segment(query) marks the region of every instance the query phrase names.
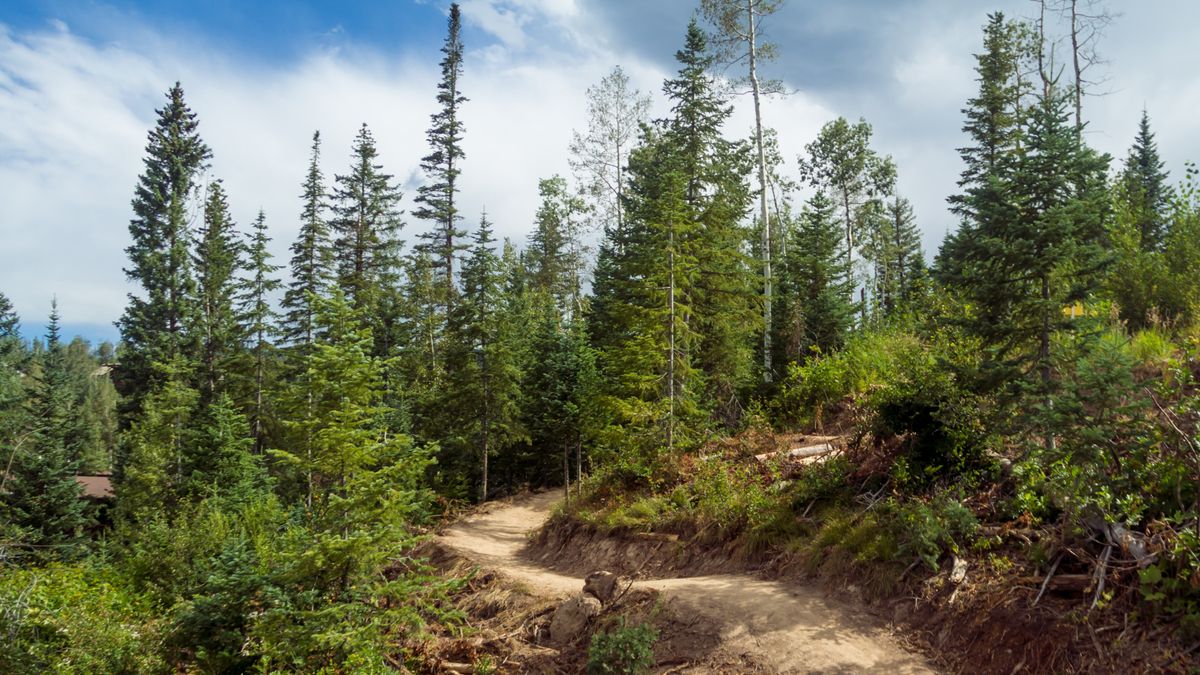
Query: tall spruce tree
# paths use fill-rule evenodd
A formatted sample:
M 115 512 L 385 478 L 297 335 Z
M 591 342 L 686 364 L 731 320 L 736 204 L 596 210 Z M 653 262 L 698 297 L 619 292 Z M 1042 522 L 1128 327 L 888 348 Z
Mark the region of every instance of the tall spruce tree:
M 771 218 L 768 207 L 770 189 L 766 132 L 762 121 L 761 100 L 764 94 L 783 92 L 782 82 L 772 80 L 762 80 L 758 69 L 760 61 L 774 59 L 777 45 L 766 42 L 762 33 L 763 20 L 777 11 L 782 4 L 781 0 L 701 0 L 701 11 L 717 27 L 716 40 L 724 63 L 745 63 L 749 69 L 744 81 L 750 85 L 755 117 L 754 142 L 756 157 L 759 207 L 757 219 L 761 236 L 759 248 L 762 264 L 763 303 L 762 330 L 763 345 L 761 350 L 764 380 L 769 383 L 773 378 L 771 333 L 774 285 L 773 258 L 778 245 L 775 229 L 779 223 Z
M 874 311 L 879 318 L 890 318 L 911 298 L 922 274 L 923 260 L 920 244 L 920 233 L 916 226 L 912 205 L 907 199 L 896 196 L 884 203 L 879 203 L 869 212 L 871 222 L 863 255 L 873 264 L 872 298 Z
M 975 55 L 978 91 L 962 111 L 966 119 L 963 129 L 971 143 L 957 150 L 965 164 L 958 183 L 961 192 L 948 198 L 952 211 L 961 219 L 959 229 L 945 239 L 939 252 L 936 269 L 938 279 L 949 286 L 965 282 L 977 272 L 969 262 L 968 248 L 975 242 L 978 228 L 1001 230 L 1014 213 L 1009 186 L 1023 132 L 1021 126 L 1021 99 L 1023 94 L 1018 77 L 1022 55 L 1018 25 L 1006 20 L 1002 12 L 989 15 L 984 31 L 983 51 Z
M 1105 175 L 1109 159 L 1087 148 L 1068 118 L 1067 97 L 1050 85 L 1031 107 L 1021 108 L 1016 66 L 1021 57 L 1019 32 L 999 14 L 992 14 L 984 31 L 984 52 L 977 55 L 980 93 L 968 102 L 966 127 L 973 144 L 960 150 L 965 166 L 960 183 L 964 191 L 951 199 L 952 208 L 964 219 L 958 234 L 943 246 L 938 263 L 940 276 L 973 308 L 964 323 L 969 332 L 979 337 L 987 349 L 981 374 L 983 387 L 1015 393 L 1031 373 L 1039 374 L 1037 386 L 1046 396 L 1052 380 L 1051 351 L 1053 333 L 1077 326 L 1063 309 L 1086 296 L 1097 280 L 1106 207 Z
M 440 109 L 432 115 L 427 137 L 431 152 L 421 160 L 421 168 L 431 182 L 418 188 L 415 201 L 419 206 L 413 213 L 414 217 L 431 223 L 431 230 L 420 235 L 423 241 L 420 246 L 429 253 L 438 277 L 443 308 L 448 312 L 455 298 L 454 258 L 467 246 L 460 241 L 467 234 L 459 225 L 461 218 L 456 203 L 461 160 L 465 157 L 461 146 L 464 130 L 459 109 L 467 100 L 460 92 L 459 83 L 462 73 L 463 45 L 461 39 L 461 18 L 458 3 L 452 3 L 450 7 L 447 36 L 441 51 L 444 56 L 441 62 L 442 77 L 438 85 L 437 101 Z
M 544 311 L 534 330 L 530 346 L 530 364 L 525 374 L 525 390 L 529 392 L 523 411 L 524 423 L 529 433 L 531 453 L 527 463 L 529 472 L 542 485 L 555 484 L 556 464 L 561 472 L 563 488 L 569 492 L 574 464 L 576 477 L 582 474 L 583 445 L 587 437 L 592 408 L 596 407 L 597 387 L 594 353 L 587 344 L 586 335 L 580 324 L 564 324 L 553 312 Z
M 783 363 L 803 362 L 817 354 L 827 354 L 841 348 L 853 323 L 855 305 L 847 299 L 847 287 L 850 283 L 845 274 L 843 247 L 846 243 L 836 216 L 836 204 L 823 193 L 819 191 L 805 203 L 798 220 L 789 234 L 789 246 L 781 264 L 780 285 L 776 300 L 776 344 L 778 362 Z
M 217 394 L 227 389 L 228 374 L 233 370 L 233 363 L 239 356 L 242 344 L 242 329 L 235 306 L 239 274 L 243 265 L 244 245 L 229 212 L 226 195 L 221 180 L 210 183 L 203 213 L 203 223 L 199 231 L 193 261 L 197 283 L 197 311 L 195 328 L 201 345 L 200 361 L 197 375 L 198 386 L 206 401 L 214 399 Z
M 690 308 L 699 338 L 695 359 L 704 376 L 706 405 L 724 424 L 736 424 L 740 415 L 739 390 L 751 381 L 752 337 L 758 333 L 757 279 L 747 252 L 751 233 L 740 225 L 749 208 L 752 196 L 746 181 L 752 163 L 748 146 L 726 140 L 722 128 L 733 111 L 711 71 L 715 61 L 705 34 L 693 20 L 688 30 L 684 48 L 676 55 L 681 67 L 677 77 L 664 83 L 664 91 L 672 105 L 672 116 L 667 126 L 666 139 L 685 184 L 683 219 L 689 223 L 694 266 L 682 268 L 684 274 L 694 278 L 695 296 Z
M 582 303 L 582 290 L 587 247 L 584 240 L 582 223 L 586 206 L 582 199 L 571 194 L 564 178 L 557 176 L 539 181 L 539 195 L 542 200 L 535 217 L 535 227 L 529 238 L 527 252 L 534 286 L 555 299 L 557 307 L 564 317 L 578 314 Z
M 59 315 L 55 301 L 52 306 L 42 358 L 40 380 L 35 385 L 31 408 L 32 435 L 23 446 L 12 448 L 13 456 L 3 478 L 4 488 L 0 490 L 0 513 L 5 521 L 25 531 L 26 543 L 40 559 L 71 559 L 81 552 L 83 529 L 88 522 L 87 503 L 82 500 L 82 488 L 75 478 L 79 462 L 72 457 L 68 447 L 78 427 L 79 411 L 75 409 L 64 345 L 60 341 Z
M 320 131 L 313 133 L 311 155 L 301 197 L 303 201 L 300 231 L 291 246 L 292 257 L 290 261 L 291 280 L 282 300 L 284 315 L 282 323 L 282 337 L 303 356 L 317 338 L 315 331 L 315 299 L 327 293 L 335 275 L 329 225 L 327 221 L 328 197 L 320 164 Z
M 190 259 L 191 234 L 190 215 L 199 180 L 212 154 L 197 133 L 198 119 L 185 102 L 182 87 L 177 83 L 167 93 L 168 103 L 159 111 L 155 126 L 149 133 L 143 172 L 139 178 L 132 204 L 134 215 L 129 227 L 132 243 L 125 249 L 131 265 L 125 269 L 126 277 L 140 287 L 141 294 L 130 294 L 125 312 L 117 324 L 122 336 L 122 349 L 116 382 L 125 400 L 126 422 L 141 406 L 142 400 L 153 387 L 165 379 L 157 367 L 189 353 L 194 341 L 188 330 L 195 317 L 195 288 Z
M 628 222 L 606 245 L 597 273 L 594 335 L 609 334 L 597 341 L 616 405 L 616 416 L 632 428 L 649 431 L 648 420 L 660 425 L 667 447 L 675 445 L 678 422 L 699 414 L 705 401 L 724 423 L 735 421 L 739 407 L 735 392 L 747 379 L 751 337 L 756 331 L 755 281 L 746 253 L 747 234 L 738 224 L 748 209 L 750 195 L 744 179 L 750 164 L 744 146 L 724 140 L 720 128 L 730 112 L 708 71 L 712 62 L 703 33 L 694 21 L 689 25 L 684 48 L 677 53 L 680 74 L 663 86 L 673 105 L 671 118 L 644 132 L 642 145 L 631 154 L 626 207 Z M 653 443 L 653 436 L 642 434 L 638 444 Z
M 1027 363 L 1038 372 L 1041 386 L 1046 391 L 1052 386 L 1052 338 L 1055 331 L 1076 329 L 1078 323 L 1063 309 L 1087 298 L 1098 283 L 1100 270 L 1109 259 L 1104 250 L 1108 206 L 1107 175 L 1110 159 L 1086 146 L 1070 118 L 1067 95 L 1052 89 L 1049 97 L 1043 97 L 1030 111 L 1025 143 L 1012 183 L 1019 209 L 1017 226 L 1000 233 L 985 232 L 984 255 L 999 257 L 1008 274 L 998 287 L 976 286 L 974 295 L 984 306 L 1000 293 L 1010 297 L 1003 303 L 1012 307 L 998 352 L 1010 363 Z M 1026 351 L 1031 342 L 1036 344 L 1036 351 Z
M 1143 250 L 1152 251 L 1162 250 L 1166 234 L 1167 207 L 1171 191 L 1167 184 L 1168 175 L 1159 156 L 1157 145 L 1152 131 L 1147 111 L 1143 110 L 1136 137 L 1125 161 L 1121 178 L 1124 182 L 1128 197 L 1133 203 L 1137 211 L 1136 218 Z
M 271 305 L 270 297 L 279 289 L 281 282 L 274 276 L 281 267 L 272 264 L 264 212 L 260 210 L 255 220 L 246 251 L 246 276 L 242 281 L 242 291 L 238 297 L 238 314 L 241 326 L 241 333 L 245 338 L 245 347 L 250 366 L 245 390 L 248 395 L 246 403 L 255 451 L 262 452 L 265 440 L 265 420 L 267 416 L 267 391 L 270 385 L 269 378 L 274 352 L 274 342 L 277 335 L 277 315 Z
M 457 471 L 460 475 L 478 477 L 476 493 L 481 502 L 487 499 L 491 483 L 490 458 L 508 445 L 523 437 L 520 415 L 521 372 L 512 332 L 504 325 L 503 271 L 500 258 L 494 248 L 491 226 L 484 213 L 473 239 L 473 246 L 462 267 L 463 295 L 451 313 L 448 331 L 446 362 L 450 365 L 445 388 L 447 403 L 443 408 L 447 414 L 443 449 L 451 452 L 460 464 L 470 461 L 470 465 Z
M 337 284 L 353 307 L 364 316 L 374 320 L 386 292 L 395 286 L 399 271 L 399 231 L 402 226 L 398 205 L 403 195 L 392 182 L 392 176 L 382 172 L 374 137 L 364 123 L 355 139 L 352 150 L 352 164 L 349 174 L 336 175 L 332 210 L 333 214 L 332 227 L 337 236 L 333 248 L 337 271 Z

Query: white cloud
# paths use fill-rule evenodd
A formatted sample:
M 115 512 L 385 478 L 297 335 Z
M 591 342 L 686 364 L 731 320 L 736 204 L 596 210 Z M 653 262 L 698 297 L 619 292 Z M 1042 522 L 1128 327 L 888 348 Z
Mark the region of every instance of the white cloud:
M 265 65 L 243 55 L 225 54 L 200 38 L 161 33 L 148 26 L 125 22 L 119 29 L 126 42 L 85 40 L 59 21 L 39 30 L 16 31 L 0 26 L 0 285 L 30 325 L 41 321 L 55 292 L 66 321 L 105 324 L 119 316 L 129 289 L 123 278 L 130 198 L 141 167 L 145 137 L 166 89 L 178 78 L 201 121 L 201 134 L 214 151 L 211 175 L 225 180 L 237 222 L 248 225 L 260 206 L 266 210 L 278 263 L 284 263 L 297 227 L 300 188 L 313 129 L 322 130 L 324 168 L 329 179 L 347 166 L 351 140 L 363 121 L 374 131 L 385 168 L 402 181 L 410 207 L 437 83 L 439 52 L 394 58 L 342 39 L 291 63 Z M 578 0 L 463 0 L 464 20 L 494 39 L 469 43 L 462 89 L 467 96 L 462 210 L 470 226 L 485 205 L 500 234 L 524 241 L 536 209 L 538 178 L 567 172 L 566 150 L 572 129 L 584 126 L 585 90 L 619 63 L 636 86 L 655 95 L 655 116 L 666 114 L 660 87 L 682 33 L 683 5 L 582 3 Z M 788 167 L 825 122 L 838 115 L 866 118 L 876 127 L 875 147 L 896 157 L 901 191 L 914 201 L 930 254 L 952 220 L 944 206 L 961 166 L 954 148 L 962 144 L 960 107 L 974 89 L 971 54 L 978 50 L 984 10 L 937 0 L 914 0 L 879 16 L 886 39 L 877 44 L 869 31 L 845 35 L 886 67 L 871 72 L 872 82 L 795 81 L 820 54 L 807 54 L 803 43 L 782 43 L 778 74 L 800 93 L 767 102 L 763 120 L 777 130 Z M 1122 158 L 1143 104 L 1148 105 L 1168 167 L 1178 177 L 1185 159 L 1200 159 L 1200 133 L 1190 119 L 1200 102 L 1200 82 L 1191 76 L 1188 43 L 1177 36 L 1200 15 L 1200 6 L 1175 2 L 1130 11 L 1113 25 L 1105 42 L 1111 65 L 1112 94 L 1087 103 L 1091 143 Z M 861 10 L 838 7 L 814 18 L 830 30 L 856 31 Z M 748 134 L 753 120 L 748 98 L 739 98 L 730 133 Z M 403 236 L 411 242 L 426 225 L 410 221 Z M 1015 13 L 1027 12 L 1025 0 L 1002 0 Z M 647 45 L 618 40 L 634 33 Z
M 129 206 L 149 128 L 171 82 L 182 80 L 189 105 L 199 115 L 201 135 L 214 152 L 209 177 L 225 181 L 235 221 L 248 226 L 259 208 L 265 208 L 277 262 L 284 263 L 298 226 L 299 194 L 314 128 L 323 132 L 323 169 L 329 181 L 348 166 L 351 141 L 364 121 L 373 129 L 385 169 L 405 184 L 407 209 L 419 180 L 419 158 L 427 153 L 425 138 L 438 77 L 436 53 L 425 60 L 389 59 L 370 52 L 324 51 L 290 65 L 249 67 L 196 44 L 169 45 L 165 40 L 148 40 L 140 51 L 89 41 L 58 25 L 51 30 L 16 33 L 0 26 L 0 149 L 0 241 L 0 286 L 30 325 L 40 322 L 54 292 L 67 321 L 103 324 L 118 318 L 131 287 L 123 279 Z M 572 129 L 584 125 L 584 91 L 618 60 L 611 54 L 578 54 L 569 59 L 519 60 L 503 45 L 484 60 L 469 52 L 463 80 L 466 160 L 463 169 L 463 213 L 470 227 L 485 205 L 500 234 L 523 242 L 536 209 L 537 178 L 567 172 L 566 149 Z M 642 88 L 656 88 L 663 74 L 647 64 L 634 64 L 631 71 Z M 532 0 L 524 4 L 570 18 L 573 3 Z M 409 220 L 402 236 L 411 242 L 426 225 Z

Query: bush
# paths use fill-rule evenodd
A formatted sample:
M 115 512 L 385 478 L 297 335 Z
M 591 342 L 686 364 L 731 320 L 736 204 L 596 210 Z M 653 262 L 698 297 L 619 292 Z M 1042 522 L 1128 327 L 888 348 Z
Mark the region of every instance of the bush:
M 922 491 L 939 478 L 957 478 L 983 466 L 983 451 L 986 446 L 987 434 L 981 411 L 985 409 L 983 401 L 960 386 L 951 372 L 928 353 L 906 355 L 900 375 L 871 395 L 871 405 L 875 412 L 874 431 L 880 437 L 898 436 L 903 438 L 903 453 L 892 470 L 893 479 L 901 490 Z
M 658 637 L 658 631 L 646 623 L 628 627 L 622 616 L 613 630 L 599 632 L 593 635 L 588 652 L 587 675 L 637 675 L 647 672 L 654 661 L 653 646 Z
M 902 503 L 890 501 L 885 505 L 883 519 L 896 533 L 899 561 L 920 560 L 936 571 L 940 557 L 946 552 L 958 553 L 978 528 L 978 522 L 972 513 L 958 501 L 947 496 L 941 496 L 928 501 L 914 500 Z
M 127 586 L 108 569 L 82 564 L 0 571 L 0 672 L 11 673 L 51 672 L 56 673 L 149 673 L 167 671 L 160 657 L 161 623 L 152 612 L 146 598 L 129 591 Z

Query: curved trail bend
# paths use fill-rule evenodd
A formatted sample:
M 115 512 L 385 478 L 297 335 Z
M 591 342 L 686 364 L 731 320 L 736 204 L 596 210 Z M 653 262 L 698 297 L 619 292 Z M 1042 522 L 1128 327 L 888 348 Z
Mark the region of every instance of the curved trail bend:
M 637 581 L 635 587 L 653 589 L 680 605 L 705 616 L 719 627 L 724 648 L 736 653 L 751 654 L 782 672 L 861 673 L 934 673 L 925 659 L 904 650 L 878 622 L 850 605 L 827 599 L 816 589 L 760 580 L 747 575 L 723 574 L 706 576 Z M 543 493 L 501 505 L 458 522 L 438 539 L 482 567 L 500 573 L 529 587 L 534 593 L 550 597 L 566 597 L 581 592 L 583 580 L 550 571 L 523 558 L 521 552 L 527 541 L 527 534 L 544 523 L 558 498 L 556 493 Z

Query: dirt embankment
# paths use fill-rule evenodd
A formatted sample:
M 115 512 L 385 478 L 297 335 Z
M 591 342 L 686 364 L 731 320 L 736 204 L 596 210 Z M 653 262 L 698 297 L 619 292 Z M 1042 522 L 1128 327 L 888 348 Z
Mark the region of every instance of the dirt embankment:
M 837 601 L 809 586 L 791 586 L 742 574 L 726 573 L 638 580 L 627 586 L 624 614 L 652 620 L 662 633 L 655 653 L 659 672 L 830 672 L 925 673 L 934 671 L 925 659 L 906 650 L 882 623 L 854 604 Z M 583 585 L 582 574 L 549 570 L 544 550 L 541 562 L 527 551 L 529 535 L 546 521 L 558 495 L 546 493 L 490 507 L 452 526 L 438 540 L 439 545 L 507 581 L 494 586 L 520 589 L 532 604 L 545 603 L 541 609 L 526 612 L 525 622 L 518 630 L 536 649 L 555 648 L 544 643 L 542 629 L 556 602 L 579 593 Z M 543 661 L 535 670 L 547 667 L 571 670 L 562 659 L 574 653 L 576 667 L 588 636 L 557 647 L 558 660 Z M 672 563 L 662 562 L 661 549 L 672 543 L 668 539 L 635 549 L 646 552 L 642 563 L 659 565 L 658 572 L 666 572 Z M 590 556 L 599 568 L 635 550 L 616 543 L 614 547 Z M 563 557 L 575 569 L 590 557 L 586 549 Z M 703 561 L 695 561 L 694 571 L 704 570 Z

